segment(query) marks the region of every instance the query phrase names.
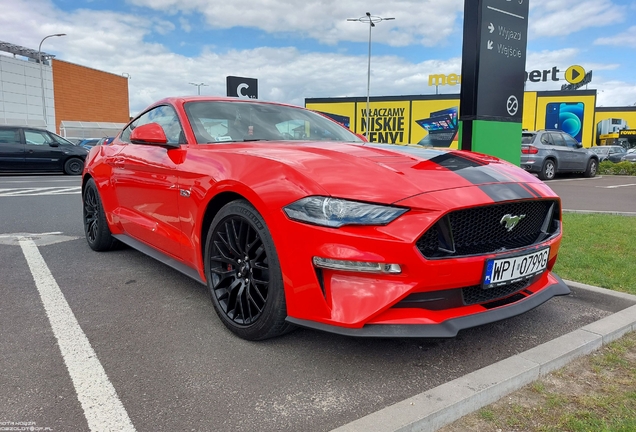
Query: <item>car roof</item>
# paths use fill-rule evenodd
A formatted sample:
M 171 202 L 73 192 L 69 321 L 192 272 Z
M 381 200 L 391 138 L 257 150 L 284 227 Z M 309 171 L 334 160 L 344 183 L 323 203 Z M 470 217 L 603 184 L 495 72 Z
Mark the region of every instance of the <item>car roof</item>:
M 273 105 L 284 106 L 305 109 L 296 105 L 253 99 L 241 99 L 234 97 L 208 96 L 200 96 L 188 96 L 168 97 L 160 100 L 147 107 L 144 111 L 151 107 L 169 103 L 177 105 L 189 102 L 206 101 L 215 102 L 213 101 L 222 102 L 245 103 L 255 103 Z
M 17 128 L 34 130 L 50 132 L 46 129 L 41 127 L 30 126 L 26 125 L 14 125 L 6 124 L 4 125 L 0 125 L 0 128 L 10 128 L 14 129 Z

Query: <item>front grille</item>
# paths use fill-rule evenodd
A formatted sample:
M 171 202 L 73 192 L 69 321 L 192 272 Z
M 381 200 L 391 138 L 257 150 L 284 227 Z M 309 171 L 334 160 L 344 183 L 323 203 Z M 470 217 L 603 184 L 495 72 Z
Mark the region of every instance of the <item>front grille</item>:
M 560 231 L 560 212 L 557 200 L 534 200 L 532 201 L 522 201 L 478 207 L 455 211 L 446 215 L 422 235 L 416 244 L 419 251 L 428 259 L 478 255 L 505 251 L 530 246 L 544 241 Z M 505 215 L 519 216 L 526 215 L 510 232 L 502 221 Z
M 417 308 L 429 310 L 444 310 L 477 304 L 481 304 L 485 307 L 498 306 L 490 302 L 505 299 L 503 304 L 507 304 L 525 298 L 524 294 L 519 294 L 520 298 L 516 298 L 512 295 L 519 293 L 538 279 L 535 277 L 529 279 L 508 284 L 500 287 L 485 289 L 480 285 L 471 286 L 460 288 L 437 291 L 431 291 L 411 294 L 392 307 L 397 308 Z
M 463 288 L 462 291 L 463 301 L 465 305 L 470 305 L 482 303 L 502 298 L 515 293 L 525 288 L 530 285 L 531 280 L 524 280 L 494 288 L 486 289 L 479 285 Z

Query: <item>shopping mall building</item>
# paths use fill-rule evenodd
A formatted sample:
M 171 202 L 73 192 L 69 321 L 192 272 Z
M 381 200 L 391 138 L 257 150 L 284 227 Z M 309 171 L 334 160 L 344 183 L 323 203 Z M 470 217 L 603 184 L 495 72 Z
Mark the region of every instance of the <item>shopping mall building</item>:
M 23 125 L 46 128 L 63 136 L 76 138 L 111 136 L 117 133 L 129 119 L 128 77 L 98 70 L 56 59 L 50 54 L 6 42 L 0 41 L 0 125 Z

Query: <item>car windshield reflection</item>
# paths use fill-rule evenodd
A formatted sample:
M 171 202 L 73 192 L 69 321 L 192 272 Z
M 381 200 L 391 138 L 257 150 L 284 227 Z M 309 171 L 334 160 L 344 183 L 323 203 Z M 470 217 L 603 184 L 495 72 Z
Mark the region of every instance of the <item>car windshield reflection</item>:
M 330 120 L 317 113 L 303 109 L 281 105 L 263 104 L 251 102 L 197 101 L 185 103 L 185 110 L 197 140 L 198 144 L 211 143 L 265 141 L 310 141 L 362 142 L 357 136 Z

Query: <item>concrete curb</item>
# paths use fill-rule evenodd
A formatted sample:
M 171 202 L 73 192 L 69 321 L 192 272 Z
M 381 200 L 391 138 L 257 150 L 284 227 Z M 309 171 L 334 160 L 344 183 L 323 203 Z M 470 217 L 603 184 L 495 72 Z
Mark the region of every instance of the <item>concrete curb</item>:
M 632 217 L 636 216 L 636 212 L 630 212 L 608 211 L 585 210 L 564 209 L 561 211 L 564 213 L 593 214 L 605 214 L 623 216 L 627 216 Z
M 636 304 L 558 338 L 417 395 L 335 429 L 331 432 L 397 432 L 434 431 L 464 416 L 500 399 L 506 395 L 565 365 L 575 359 L 588 354 L 632 331 L 636 331 Z M 572 281 L 565 281 L 567 285 L 576 289 L 589 291 L 636 302 L 636 296 L 617 292 Z

